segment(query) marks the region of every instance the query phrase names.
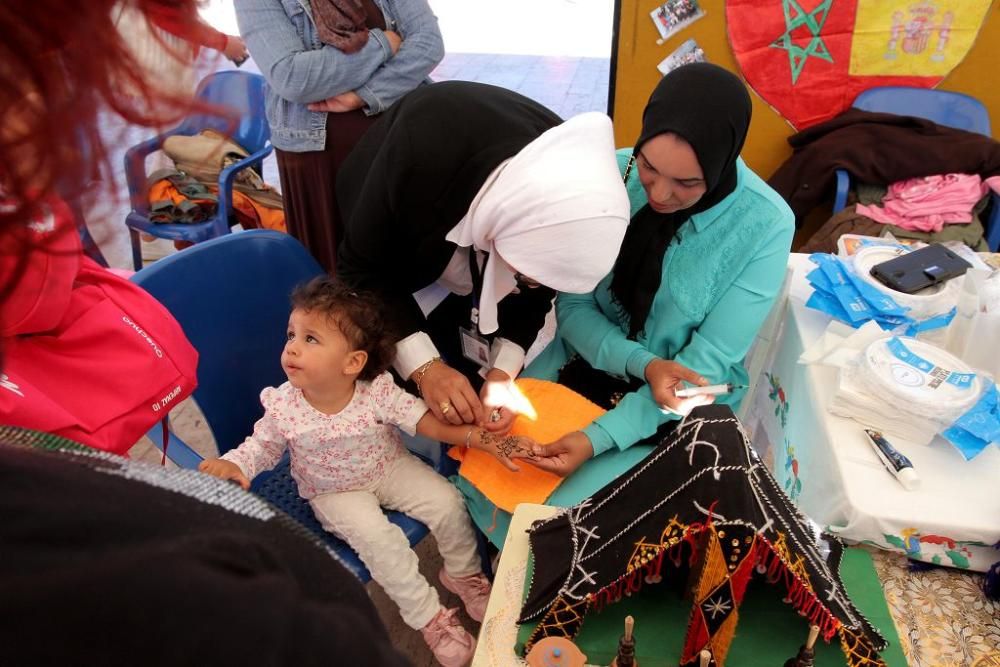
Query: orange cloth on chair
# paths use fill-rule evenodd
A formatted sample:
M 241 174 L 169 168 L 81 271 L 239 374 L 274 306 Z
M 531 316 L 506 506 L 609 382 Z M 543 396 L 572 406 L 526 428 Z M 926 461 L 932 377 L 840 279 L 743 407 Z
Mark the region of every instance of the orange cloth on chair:
M 484 451 L 454 447 L 448 452 L 451 457 L 461 462 L 459 474 L 470 482 L 499 508 L 512 513 L 519 503 L 543 503 L 556 489 L 563 478 L 530 465 L 530 459 L 513 459 L 520 471 L 514 472 L 507 469 L 492 455 Z M 604 410 L 567 387 L 548 381 L 526 378 L 515 381 L 518 387 L 530 401 L 539 416 L 534 422 L 523 416 L 516 417 L 511 434 L 531 437 L 541 444 L 548 444 L 571 432 L 581 430 L 602 414 Z
M 283 209 L 271 208 L 261 205 L 245 194 L 234 189 L 232 193 L 232 203 L 238 219 L 244 229 L 259 228 L 270 229 L 275 231 L 286 232 L 285 214 Z M 151 185 L 148 196 L 150 202 L 170 199 L 174 204 L 178 204 L 187 199 L 168 179 L 161 179 Z M 210 191 L 215 192 L 218 187 L 212 187 Z M 192 201 L 205 201 L 193 199 Z

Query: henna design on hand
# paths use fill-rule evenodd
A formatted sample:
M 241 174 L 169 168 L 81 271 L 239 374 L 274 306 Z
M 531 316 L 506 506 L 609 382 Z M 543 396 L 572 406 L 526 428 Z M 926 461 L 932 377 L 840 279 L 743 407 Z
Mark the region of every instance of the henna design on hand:
M 479 434 L 480 438 L 480 442 L 484 445 L 495 448 L 499 455 L 509 459 L 514 452 L 522 453 L 530 458 L 536 457 L 531 449 L 523 447 L 518 436 L 510 435 L 501 436 L 481 429 Z

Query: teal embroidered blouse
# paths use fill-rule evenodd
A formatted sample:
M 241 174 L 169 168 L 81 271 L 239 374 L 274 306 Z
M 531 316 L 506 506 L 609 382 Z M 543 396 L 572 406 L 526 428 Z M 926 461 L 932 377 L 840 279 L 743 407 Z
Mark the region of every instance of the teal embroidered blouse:
M 629 375 L 644 381 L 644 369 L 655 357 L 674 360 L 700 373 L 712 383 L 746 384 L 748 376 L 742 362 L 780 289 L 784 276 L 794 229 L 793 213 L 783 199 L 739 159 L 737 188 L 719 204 L 692 217 L 682 225 L 664 255 L 660 287 L 638 340 L 629 340 L 627 316 L 615 305 L 609 292 L 610 274 L 589 295 L 560 294 L 556 300 L 557 328 L 555 340 L 525 369 L 524 376 L 555 380 L 562 365 L 576 352 L 596 369 L 620 376 Z M 648 384 L 625 396 L 615 407 L 584 429 L 597 455 L 617 447 L 623 450 L 655 433 L 657 428 L 677 415 L 665 414 L 653 400 Z M 626 184 L 633 216 L 647 201 L 635 169 Z M 743 396 L 743 391 L 716 398 L 737 408 Z M 633 149 L 618 150 L 619 165 L 623 174 Z

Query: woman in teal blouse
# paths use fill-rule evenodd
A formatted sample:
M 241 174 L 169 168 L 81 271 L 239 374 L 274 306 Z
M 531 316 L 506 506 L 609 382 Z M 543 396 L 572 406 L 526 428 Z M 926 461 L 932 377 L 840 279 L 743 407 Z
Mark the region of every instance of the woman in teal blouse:
M 536 465 L 568 477 L 547 502 L 565 507 L 588 497 L 647 455 L 699 399 L 680 400 L 673 394 L 683 380 L 693 384 L 748 383 L 743 361 L 782 284 L 794 229 L 793 213 L 782 199 L 738 157 L 750 124 L 751 102 L 741 79 L 718 66 L 702 63 L 681 67 L 660 80 L 644 111 L 642 132 L 634 148 L 619 151 L 619 161 L 631 202 L 631 222 L 613 271 L 588 295 L 560 294 L 556 301 L 557 337 L 521 375 L 561 381 L 610 410 L 585 428 L 539 449 Z M 466 481 L 459 481 L 475 520 L 496 544 L 502 544 L 508 519 Z M 744 395 L 740 391 L 718 398 L 736 409 Z

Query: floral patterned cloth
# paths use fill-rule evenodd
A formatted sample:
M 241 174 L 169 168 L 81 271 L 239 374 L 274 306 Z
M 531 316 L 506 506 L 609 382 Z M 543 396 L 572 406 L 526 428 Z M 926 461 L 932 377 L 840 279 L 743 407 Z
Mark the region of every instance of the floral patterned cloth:
M 1000 603 L 988 600 L 981 589 L 982 575 L 946 568 L 939 568 L 923 571 L 910 571 L 907 559 L 901 555 L 872 549 L 873 561 L 900 638 L 903 643 L 902 648 L 911 667 L 992 667 L 1000 664 Z
M 961 493 L 953 493 L 954 502 L 936 502 L 930 494 L 912 496 L 892 480 L 873 451 L 859 423 L 829 414 L 828 408 L 837 384 L 837 369 L 821 364 L 806 365 L 798 362 L 803 353 L 825 338 L 828 319 L 803 306 L 811 291 L 805 278 L 813 266 L 805 255 L 793 254 L 789 264 L 792 274 L 781 333 L 774 340 L 771 360 L 767 360 L 741 421 L 751 434 L 753 446 L 798 508 L 816 522 L 847 541 L 864 542 L 924 562 L 985 573 L 998 560 L 996 522 L 1000 512 L 1000 497 L 996 492 L 996 473 L 1000 451 L 989 447 L 971 467 L 946 442 L 923 448 L 889 433 L 889 439 L 911 461 L 921 477 L 924 489 L 945 488 L 952 481 L 961 479 Z

